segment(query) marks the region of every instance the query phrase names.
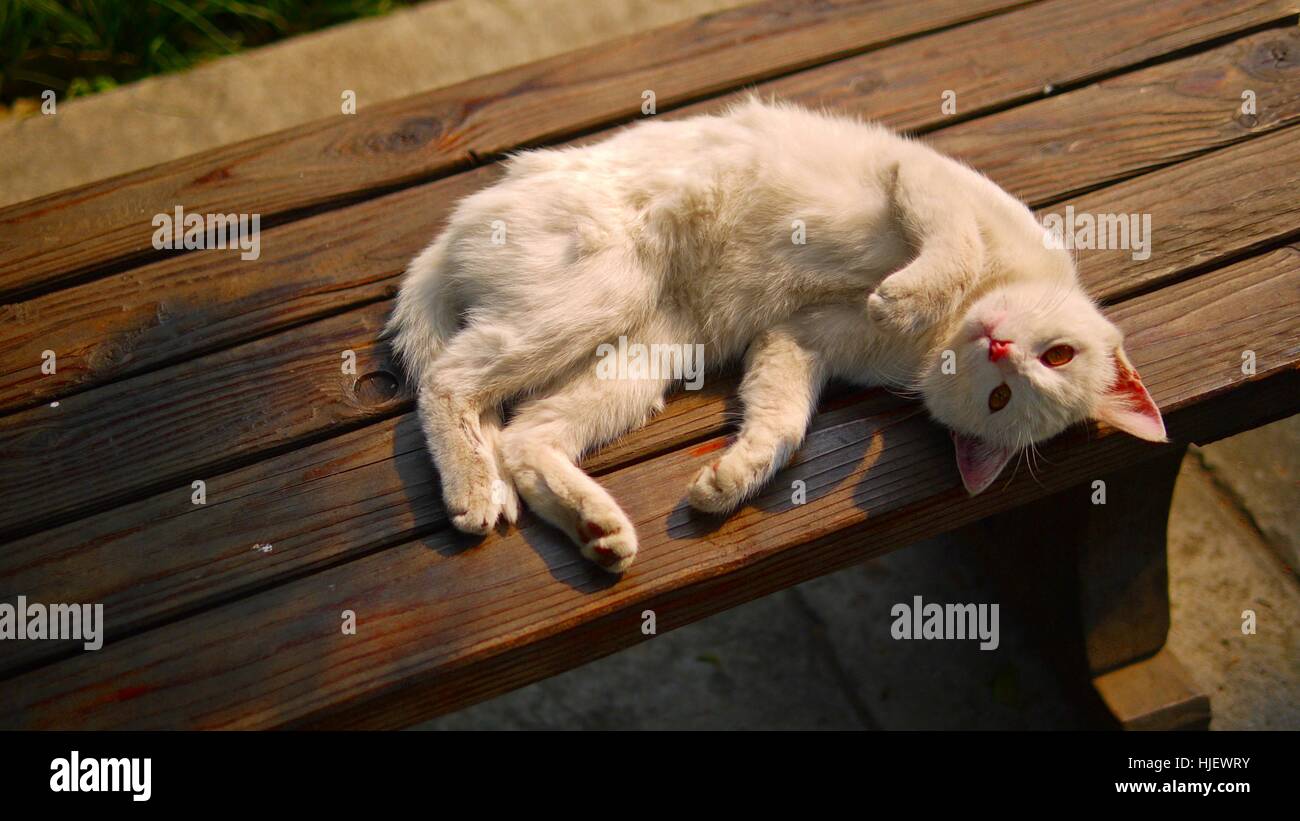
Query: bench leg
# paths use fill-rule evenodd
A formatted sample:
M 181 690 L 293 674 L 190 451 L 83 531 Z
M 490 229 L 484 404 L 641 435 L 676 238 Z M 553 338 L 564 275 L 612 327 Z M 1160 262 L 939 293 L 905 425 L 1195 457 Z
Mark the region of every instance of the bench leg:
M 1169 610 L 1166 541 L 1170 501 L 1185 448 L 1171 448 L 1168 452 L 1134 466 L 988 520 L 976 529 L 999 576 L 1024 614 L 1042 628 L 1048 648 L 1070 671 L 1088 679 L 1113 718 L 1125 729 L 1186 729 L 1208 727 L 1209 700 L 1192 686 L 1182 666 L 1165 645 L 1169 627 Z

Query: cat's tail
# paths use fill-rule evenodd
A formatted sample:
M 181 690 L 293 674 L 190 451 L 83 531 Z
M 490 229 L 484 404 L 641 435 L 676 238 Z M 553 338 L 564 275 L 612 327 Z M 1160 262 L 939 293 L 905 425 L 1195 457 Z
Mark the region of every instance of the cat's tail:
M 434 363 L 447 341 L 457 330 L 460 320 L 454 301 L 446 291 L 445 278 L 448 239 L 445 233 L 431 244 L 410 263 L 396 302 L 396 307 L 383 333 L 390 341 L 392 352 L 404 368 L 413 387 L 425 384 L 432 373 Z

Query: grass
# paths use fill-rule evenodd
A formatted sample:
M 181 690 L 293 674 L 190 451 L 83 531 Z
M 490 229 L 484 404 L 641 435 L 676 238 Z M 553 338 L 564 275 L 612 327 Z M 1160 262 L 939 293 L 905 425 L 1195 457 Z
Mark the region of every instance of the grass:
M 6 103 L 25 98 L 36 98 L 50 88 L 62 99 L 97 92 L 152 75 L 182 70 L 210 59 L 361 17 L 383 14 L 412 0 L 121 0 L 0 0 L 0 100 Z

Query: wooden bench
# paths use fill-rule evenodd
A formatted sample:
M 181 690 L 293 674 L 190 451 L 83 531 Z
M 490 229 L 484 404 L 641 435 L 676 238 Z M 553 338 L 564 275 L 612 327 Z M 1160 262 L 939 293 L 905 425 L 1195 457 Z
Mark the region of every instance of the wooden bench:
M 96 653 L 62 641 L 0 642 L 0 726 L 25 728 L 403 726 L 488 698 L 644 640 L 642 613 L 653 609 L 659 632 L 957 527 L 977 526 L 1005 550 L 1008 584 L 1041 600 L 1060 626 L 1052 646 L 1078 664 L 1125 727 L 1203 725 L 1209 707 L 1162 648 L 1168 625 L 1163 523 L 1181 449 L 1266 423 L 1300 409 L 1300 61 L 1294 1 L 1208 3 L 1203 0 L 940 0 L 749 5 L 0 210 L 0 602 L 103 602 L 108 640 Z M 564 537 L 532 518 L 479 544 L 449 528 L 407 392 L 377 339 L 406 262 L 432 237 L 455 200 L 495 178 L 493 160 L 514 147 L 594 139 L 640 115 L 646 89 L 665 118 L 719 109 L 744 87 L 876 118 L 964 159 L 1042 211 L 1153 215 L 1153 251 L 1144 261 L 1127 250 L 1079 251 L 1082 278 L 1127 335 L 1127 345 L 1178 444 L 1157 447 L 1099 428 L 1071 430 L 1041 449 L 1049 465 L 1032 478 L 1024 470 L 973 500 L 962 491 L 947 436 L 914 404 L 879 391 L 833 393 L 794 463 L 755 501 L 725 520 L 691 513 L 683 498 L 687 479 L 725 442 L 735 380 L 711 379 L 703 392 L 678 394 L 655 422 L 585 460 L 641 532 L 638 563 L 617 582 L 584 560 Z M 187 213 L 260 213 L 260 259 L 244 262 L 236 251 L 155 251 L 151 218 L 181 205 Z M 1091 504 L 1094 481 L 1107 481 L 1107 505 Z M 806 482 L 807 503 L 791 503 L 793 480 Z M 344 610 L 356 614 L 356 635 L 341 631 Z M 44 351 L 56 352 L 57 371 L 42 373 Z M 955 91 L 956 113 L 943 110 L 944 92 Z

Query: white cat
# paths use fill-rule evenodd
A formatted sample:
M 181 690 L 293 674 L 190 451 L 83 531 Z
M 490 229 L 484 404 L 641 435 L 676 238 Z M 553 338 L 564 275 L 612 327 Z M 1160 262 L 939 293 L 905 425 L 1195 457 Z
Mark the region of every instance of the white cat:
M 634 527 L 610 495 L 574 464 L 579 455 L 644 423 L 663 406 L 672 378 L 604 379 L 597 372 L 597 347 L 625 335 L 630 342 L 704 345 L 710 371 L 744 356 L 743 421 L 734 443 L 686 488 L 691 505 L 707 512 L 728 512 L 763 486 L 800 445 L 822 389 L 830 377 L 918 392 L 932 416 L 952 430 L 962 479 L 971 494 L 985 490 L 1015 453 L 1091 416 L 1153 442 L 1165 440 L 1163 420 L 1123 352 L 1120 333 L 1081 290 L 1070 254 L 1046 247 L 1043 229 L 1025 206 L 971 169 L 879 126 L 750 98 L 721 116 L 642 122 L 592 146 L 524 152 L 505 162 L 505 179 L 459 202 L 443 233 L 410 264 L 389 328 L 393 347 L 417 387 L 419 416 L 440 475 L 450 520 L 461 530 L 479 534 L 518 515 L 516 488 L 531 509 L 575 540 L 584 555 L 614 573 L 626 570 L 638 549 Z M 509 425 L 501 424 L 506 403 L 517 403 Z

